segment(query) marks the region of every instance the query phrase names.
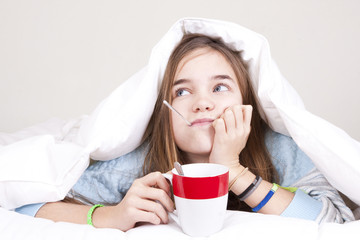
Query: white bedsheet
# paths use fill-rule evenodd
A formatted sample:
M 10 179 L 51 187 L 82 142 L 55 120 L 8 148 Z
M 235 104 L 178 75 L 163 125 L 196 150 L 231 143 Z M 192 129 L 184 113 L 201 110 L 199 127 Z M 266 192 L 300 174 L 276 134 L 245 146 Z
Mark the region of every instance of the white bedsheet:
M 138 239 L 155 235 L 161 238 L 172 236 L 183 238 L 184 236 L 174 224 L 155 226 L 146 225 L 124 233 L 111 229 L 95 229 L 90 227 L 66 223 L 55 223 L 42 219 L 33 219 L 7 210 L 26 204 L 59 200 L 63 198 L 88 165 L 89 157 L 106 161 L 133 150 L 139 143 L 152 111 L 165 67 L 171 51 L 185 32 L 196 32 L 220 37 L 232 47 L 242 51 L 243 58 L 247 61 L 252 82 L 259 101 L 262 114 L 267 116 L 269 125 L 276 131 L 292 136 L 299 146 L 313 161 L 320 171 L 326 176 L 330 183 L 356 203 L 360 203 L 360 144 L 340 129 L 324 120 L 308 112 L 296 92 L 282 76 L 272 59 L 267 41 L 263 36 L 235 24 L 220 21 L 204 19 L 180 19 L 153 49 L 148 65 L 133 76 L 102 101 L 91 115 L 68 121 L 54 119 L 42 124 L 10 134 L 0 133 L 0 230 L 0 239 L 31 239 L 82 238 L 90 239 L 100 237 L 108 239 L 123 238 Z M 292 233 L 292 238 L 325 239 L 329 236 L 352 236 L 360 231 L 359 221 L 344 225 L 332 224 L 324 224 L 319 227 L 312 222 L 295 219 L 285 219 L 281 217 L 235 212 L 229 212 L 226 226 L 222 232 L 210 237 L 225 239 L 224 236 L 250 236 L 250 234 L 260 235 L 267 239 L 280 239 L 288 233 Z
M 341 224 L 327 223 L 319 225 L 312 221 L 287 218 L 276 216 L 234 211 L 228 211 L 223 229 L 219 232 L 211 236 L 202 238 L 193 238 L 188 236 L 183 233 L 178 225 L 171 219 L 169 224 L 155 225 L 147 224 L 137 227 L 126 232 L 114 229 L 97 229 L 87 225 L 81 225 L 62 222 L 55 223 L 49 220 L 41 219 L 36 219 L 0 208 L 0 236 L 2 240 L 25 239 L 49 239 L 53 240 L 58 239 L 79 239 L 94 240 L 100 239 L 113 240 L 128 239 L 132 240 L 141 239 L 156 239 L 160 240 L 177 239 L 217 239 L 221 240 L 228 239 L 266 239 L 283 240 L 281 239 L 304 240 L 355 239 L 359 235 L 360 221 L 353 222 L 346 224 Z

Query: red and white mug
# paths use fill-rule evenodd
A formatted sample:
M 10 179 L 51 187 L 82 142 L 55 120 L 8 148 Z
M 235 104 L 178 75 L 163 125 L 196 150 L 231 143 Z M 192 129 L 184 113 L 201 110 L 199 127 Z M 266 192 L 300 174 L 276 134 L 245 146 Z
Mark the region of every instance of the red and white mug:
M 227 167 L 218 164 L 204 163 L 196 163 L 183 165 L 184 176 L 179 175 L 175 169 L 172 170 L 172 174 L 162 174 L 172 183 L 177 215 L 178 219 L 174 219 L 181 227 L 185 234 L 195 237 L 201 237 L 208 236 L 221 230 L 225 219 L 228 195 L 228 184 L 229 172 Z

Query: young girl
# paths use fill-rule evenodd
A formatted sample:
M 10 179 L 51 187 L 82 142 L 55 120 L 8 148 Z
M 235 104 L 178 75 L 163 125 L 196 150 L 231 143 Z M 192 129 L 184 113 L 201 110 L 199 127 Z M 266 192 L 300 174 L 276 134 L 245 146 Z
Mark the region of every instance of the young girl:
M 86 205 L 65 202 L 47 203 L 37 211 L 36 216 L 57 221 L 67 221 L 77 223 L 89 223 L 97 227 L 112 227 L 125 231 L 132 228 L 139 222 L 148 222 L 153 224 L 168 223 L 168 213 L 174 211 L 174 205 L 171 199 L 170 186 L 161 173 L 171 170 L 175 161 L 183 164 L 205 162 L 222 164 L 229 168 L 229 177 L 230 189 L 228 209 L 248 211 L 314 220 L 320 223 L 324 221 L 341 222 L 353 220 L 352 212 L 346 206 L 338 193 L 314 167 L 310 160 L 296 145 L 292 139 L 272 131 L 260 116 L 257 101 L 251 86 L 246 67 L 241 58 L 241 53 L 231 50 L 220 40 L 197 34 L 187 34 L 173 51 L 167 66 L 153 114 L 144 136 L 144 142 L 139 148 L 124 156 L 107 162 L 98 162 L 89 167 L 68 195 L 68 199 L 74 199 Z M 190 122 L 191 126 L 164 105 L 163 100 L 167 101 Z M 138 179 L 143 164 L 146 175 Z M 103 204 L 107 206 L 96 205 L 92 207 L 86 204 Z

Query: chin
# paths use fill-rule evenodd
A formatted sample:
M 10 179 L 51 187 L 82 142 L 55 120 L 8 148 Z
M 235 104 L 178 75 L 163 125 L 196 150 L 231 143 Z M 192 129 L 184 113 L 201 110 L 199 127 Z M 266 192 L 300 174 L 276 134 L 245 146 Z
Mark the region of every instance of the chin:
M 212 139 L 208 137 L 204 138 L 203 136 L 192 136 L 192 138 L 182 139 L 182 141 L 178 141 L 175 138 L 175 142 L 177 145 L 182 151 L 191 155 L 209 156 L 211 152 L 213 143 L 213 139 Z
M 211 147 L 208 146 L 206 147 L 199 144 L 193 143 L 195 144 L 190 144 L 186 145 L 189 146 L 190 145 L 191 147 L 180 148 L 185 154 L 189 158 L 191 159 L 193 157 L 197 158 L 196 156 L 200 157 L 201 158 L 207 159 L 206 161 L 200 161 L 203 162 L 208 162 L 208 159 L 209 156 L 211 152 Z
M 205 155 L 209 156 L 211 152 L 211 150 L 212 148 L 207 146 L 205 147 L 197 145 L 193 145 L 196 146 L 196 149 L 192 149 L 188 152 L 192 152 L 194 154 L 198 155 L 202 155 L 206 156 Z

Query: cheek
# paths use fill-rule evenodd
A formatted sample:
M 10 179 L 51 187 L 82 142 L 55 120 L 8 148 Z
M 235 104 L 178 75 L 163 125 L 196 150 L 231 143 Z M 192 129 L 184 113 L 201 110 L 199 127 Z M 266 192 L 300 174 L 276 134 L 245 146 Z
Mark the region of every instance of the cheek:
M 188 137 L 185 133 L 185 129 L 183 129 L 180 127 L 174 127 L 173 129 L 174 139 L 176 146 L 183 151 L 187 151 L 188 150 L 187 147 L 188 142 L 189 144 Z
M 188 143 L 189 133 L 188 127 L 182 119 L 175 113 L 171 115 L 172 119 L 172 129 L 174 137 L 175 143 L 180 149 L 185 150 L 182 148 L 186 148 L 186 144 Z
M 182 122 L 179 122 L 184 120 L 181 120 L 178 116 L 174 116 L 172 113 L 172 132 L 173 130 L 174 138 L 177 145 L 177 141 L 181 138 L 182 128 L 180 123 Z
M 224 110 L 221 112 L 221 111 L 219 112 L 223 113 L 223 111 L 229 107 L 236 105 L 243 105 L 242 99 L 238 97 L 231 97 L 233 98 L 223 99 L 223 101 L 218 101 L 218 105 L 217 105 L 220 111 L 220 109 Z
M 241 93 L 239 92 L 233 100 L 234 104 L 233 102 L 233 105 L 238 104 L 243 105 L 243 102 Z
M 236 92 L 234 97 L 232 99 L 233 103 L 236 104 L 243 104 L 242 96 L 240 90 Z
M 188 111 L 188 109 L 183 107 L 184 105 L 188 105 L 186 104 L 179 104 L 173 103 L 172 106 L 178 112 L 172 111 L 171 110 L 170 116 L 172 120 L 172 124 L 174 129 L 179 128 L 177 127 L 182 127 L 187 124 L 185 120 L 183 118 L 187 119 Z

